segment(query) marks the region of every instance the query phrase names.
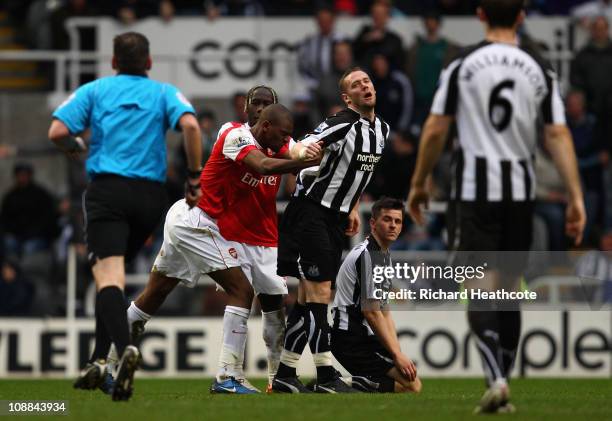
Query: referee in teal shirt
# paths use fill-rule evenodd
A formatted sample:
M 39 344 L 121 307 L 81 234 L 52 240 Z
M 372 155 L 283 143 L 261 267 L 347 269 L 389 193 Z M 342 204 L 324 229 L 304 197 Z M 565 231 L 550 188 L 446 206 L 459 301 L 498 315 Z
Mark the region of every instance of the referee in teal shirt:
M 106 357 L 112 340 L 121 358 L 112 394 L 113 400 L 128 400 L 132 393 L 133 376 L 139 357 L 138 349 L 131 344 L 124 297 L 125 273 L 124 263 L 133 258 L 161 220 L 166 206 L 165 181 L 167 165 L 165 134 L 169 128 L 183 132 L 188 163 L 185 200 L 193 207 L 200 197 L 199 179 L 201 164 L 201 136 L 193 107 L 175 86 L 148 79 L 147 72 L 151 67 L 148 39 L 139 33 L 129 32 L 115 37 L 112 65 L 117 72 L 115 76 L 105 77 L 84 85 L 75 91 L 53 114 L 49 137 L 58 147 L 71 156 L 87 153 L 86 169 L 90 181 L 83 198 L 88 253 L 97 289 L 96 310 L 96 344 L 91 358 L 75 383 L 75 388 L 94 389 L 102 385 L 107 375 Z M 89 128 L 91 132 L 88 146 L 79 135 Z

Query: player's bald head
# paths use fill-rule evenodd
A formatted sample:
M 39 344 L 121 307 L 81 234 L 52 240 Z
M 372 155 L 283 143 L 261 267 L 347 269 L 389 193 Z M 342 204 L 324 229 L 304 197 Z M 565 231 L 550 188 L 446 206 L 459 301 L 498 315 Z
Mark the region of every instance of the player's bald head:
M 260 121 L 268 121 L 276 126 L 282 124 L 293 123 L 293 118 L 292 114 L 288 108 L 281 104 L 272 104 L 264 108 L 260 116 Z

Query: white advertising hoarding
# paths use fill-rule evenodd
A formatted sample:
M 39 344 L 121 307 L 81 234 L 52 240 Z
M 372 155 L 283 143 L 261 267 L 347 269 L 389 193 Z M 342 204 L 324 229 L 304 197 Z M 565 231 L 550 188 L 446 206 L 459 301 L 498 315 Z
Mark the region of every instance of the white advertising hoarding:
M 612 377 L 612 324 L 611 311 L 524 311 L 521 343 L 514 374 L 530 377 Z M 93 344 L 93 320 L 79 320 L 70 329 L 64 319 L 0 319 L 0 377 L 61 377 L 74 375 L 74 370 L 86 362 Z M 394 312 L 402 349 L 417 363 L 419 373 L 425 377 L 474 377 L 482 375 L 481 365 L 473 339 L 469 338 L 465 313 L 457 311 Z M 146 334 L 141 343 L 144 364 L 138 375 L 142 377 L 211 377 L 215 374 L 222 335 L 222 318 L 157 318 L 148 324 Z M 261 318 L 250 320 L 245 372 L 252 377 L 266 377 L 266 351 L 261 335 Z M 298 369 L 301 374 L 307 376 L 315 375 L 312 360 L 307 350 Z

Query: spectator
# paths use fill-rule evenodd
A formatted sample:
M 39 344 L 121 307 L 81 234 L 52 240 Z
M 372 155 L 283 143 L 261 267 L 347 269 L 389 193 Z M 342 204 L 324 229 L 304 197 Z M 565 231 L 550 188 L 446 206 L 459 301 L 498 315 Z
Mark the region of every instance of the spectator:
M 209 0 L 205 2 L 206 13 L 209 18 L 213 19 L 219 16 L 263 16 L 265 13 L 263 6 L 259 1 L 255 0 Z
M 566 191 L 561 177 L 544 145 L 540 144 L 536 150 L 535 168 L 536 188 L 535 215 L 543 220 L 546 226 L 546 244 L 544 249 L 555 251 L 561 251 L 566 249 L 565 224 Z
M 246 111 L 246 93 L 241 91 L 235 93 L 232 97 L 232 102 L 231 102 L 233 110 L 234 116 L 234 121 L 245 123 L 249 120 Z
M 353 16 L 359 13 L 359 8 L 356 0 L 334 0 L 333 3 L 334 9 L 338 14 L 343 15 Z
M 612 42 L 610 42 L 608 21 L 603 17 L 597 17 L 591 25 L 591 38 L 588 44 L 578 52 L 571 64 L 570 81 L 572 86 L 584 92 L 586 98 L 587 110 L 596 116 L 598 122 L 597 135 L 608 142 L 612 135 L 612 77 Z
M 55 200 L 48 191 L 33 181 L 34 170 L 29 164 L 17 164 L 14 169 L 15 184 L 6 194 L 3 199 L 0 220 L 5 232 L 5 250 L 8 255 L 15 255 L 21 257 L 21 255 L 49 249 L 53 240 L 58 234 L 58 218 Z
M 276 1 L 268 2 L 267 15 L 286 16 L 303 16 L 312 15 L 313 10 L 318 6 L 326 5 L 326 1 L 318 0 L 314 2 L 311 0 L 284 0 L 280 1 Z
M 356 38 L 353 45 L 353 50 L 354 56 L 357 62 L 366 67 L 372 62 L 374 55 L 379 54 L 386 56 L 393 68 L 403 68 L 403 50 L 401 38 L 395 33 L 389 30 L 387 26 L 390 16 L 390 8 L 387 2 L 381 1 L 376 1 L 371 8 L 372 24 L 363 27 Z
M 322 8 L 317 11 L 316 18 L 318 33 L 313 35 L 309 36 L 301 42 L 298 53 L 298 70 L 300 75 L 304 80 L 308 89 L 312 92 L 316 90 L 321 79 L 329 74 L 333 71 L 333 48 L 334 44 L 341 40 L 334 29 L 335 17 L 334 12 L 328 8 Z
M 567 123 L 572 133 L 585 199 L 585 206 L 587 214 L 587 221 L 583 237 L 588 241 L 594 225 L 602 226 L 605 219 L 604 167 L 608 164 L 609 157 L 604 143 L 600 137 L 596 136 L 596 121 L 594 116 L 586 112 L 584 93 L 578 91 L 571 91 L 568 95 L 566 101 Z
M 294 128 L 293 135 L 294 139 L 299 139 L 311 132 L 314 126 L 312 115 L 312 111 L 310 107 L 310 102 L 308 97 L 300 96 L 295 96 L 293 103 L 292 112 L 294 120 Z
M 570 14 L 570 12 L 582 3 L 588 2 L 590 0 L 531 0 L 527 6 L 529 14 L 533 13 L 538 14 L 553 15 L 558 16 L 562 15 L 566 16 Z
M 411 121 L 413 105 L 413 90 L 409 79 L 402 71 L 390 69 L 390 64 L 386 57 L 382 54 L 378 54 L 373 57 L 370 74 L 377 93 L 377 113 L 390 125 L 392 132 L 407 132 Z
M 31 284 L 24 279 L 21 270 L 16 262 L 8 261 L 2 261 L 0 265 L 0 317 L 9 316 L 21 316 L 27 314 L 34 297 L 33 288 Z
M 365 191 L 366 201 L 374 201 L 383 196 L 397 198 L 403 200 L 408 196 L 409 183 L 404 182 L 411 179 L 416 160 L 416 146 L 414 140 L 404 133 L 398 133 L 391 137 L 391 144 L 384 149 L 380 164 L 377 167 L 371 181 Z
M 593 280 L 597 281 L 602 284 L 594 291 L 592 296 L 585 297 L 591 302 L 608 303 L 612 303 L 612 231 L 608 231 L 600 238 L 600 250 L 593 250 L 580 257 L 576 265 L 576 273 L 578 277 L 586 281 Z M 591 290 L 584 285 L 582 289 L 584 293 Z
M 577 6 L 571 10 L 570 14 L 574 18 L 580 21 L 581 24 L 588 27 L 596 17 L 604 16 L 608 19 L 612 19 L 612 0 L 594 0 Z
M 109 15 L 115 16 L 120 22 L 126 25 L 132 24 L 138 19 L 156 15 L 160 12 L 159 1 L 157 0 L 107 0 L 103 2 L 104 6 L 104 12 Z
M 407 60 L 407 73 L 415 88 L 414 109 L 413 123 L 421 127 L 429 112 L 440 74 L 443 68 L 458 52 L 459 48 L 448 40 L 440 36 L 441 16 L 434 12 L 429 12 L 423 16 L 423 24 L 425 31 L 425 36 L 418 36 L 415 42 L 408 51 Z
M 176 13 L 176 9 L 174 3 L 170 0 L 161 0 L 159 3 L 159 14 L 164 22 L 170 22 L 174 17 Z
M 480 2 L 477 0 L 437 0 L 437 8 L 438 12 L 442 15 L 468 15 L 473 16 L 476 12 L 477 7 Z
M 189 16 L 200 15 L 205 14 L 206 8 L 206 2 L 202 0 L 172 0 L 172 3 L 176 11 L 177 15 Z
M 70 48 L 70 41 L 68 33 L 65 27 L 66 20 L 73 17 L 92 16 L 98 15 L 97 9 L 87 0 L 69 0 L 62 6 L 53 11 L 50 18 L 51 24 L 52 47 L 57 50 L 65 50 Z M 81 30 L 80 50 L 91 51 L 95 50 L 95 35 L 93 31 L 87 31 Z
M 346 41 L 341 41 L 334 44 L 333 48 L 332 67 L 330 72 L 322 77 L 314 94 L 314 100 L 317 116 L 317 121 L 332 114 L 328 114 L 331 107 L 335 105 L 344 105 L 338 93 L 338 83 L 343 73 L 353 66 L 353 61 L 352 48 L 350 42 Z

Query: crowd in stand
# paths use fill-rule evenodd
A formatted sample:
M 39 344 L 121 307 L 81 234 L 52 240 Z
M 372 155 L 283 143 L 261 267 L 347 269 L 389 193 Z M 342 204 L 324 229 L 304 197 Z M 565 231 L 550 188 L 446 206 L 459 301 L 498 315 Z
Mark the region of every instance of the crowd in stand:
M 443 14 L 473 14 L 474 2 L 445 0 L 392 2 L 386 1 L 336 0 L 318 8 L 314 16 L 319 31 L 304 39 L 298 50 L 298 71 L 309 90 L 290 99 L 295 118 L 295 138 L 301 138 L 326 116 L 344 107 L 337 92 L 337 82 L 344 71 L 355 64 L 368 69 L 377 91 L 377 111 L 390 125 L 393 131 L 390 143 L 363 198 L 366 203 L 385 195 L 406 199 L 415 161 L 421 127 L 426 119 L 441 70 L 462 47 L 440 35 Z M 79 270 L 87 275 L 86 251 L 79 241 L 82 235 L 82 217 L 79 213 L 79 197 L 83 181 L 77 181 L 73 198 L 57 198 L 36 183 L 33 167 L 19 164 L 14 169 L 15 185 L 2 197 L 0 243 L 0 316 L 25 314 L 61 312 L 61 298 L 64 284 L 67 243 L 78 242 Z M 584 191 L 588 220 L 584 245 L 611 251 L 612 213 L 607 205 L 612 199 L 610 152 L 612 143 L 612 49 L 607 16 L 612 17 L 612 1 L 539 1 L 530 3 L 531 12 L 558 14 L 572 12 L 590 32 L 589 42 L 577 51 L 571 63 L 570 88 L 566 94 L 567 124 L 573 135 Z M 54 24 L 68 17 L 104 13 L 126 21 L 159 14 L 166 19 L 176 15 L 236 16 L 269 15 L 312 15 L 312 1 L 184 0 L 163 1 L 129 0 L 101 1 L 71 0 L 57 3 L 49 22 L 52 33 Z M 541 141 L 536 160 L 536 246 L 543 250 L 567 251 L 570 244 L 564 233 L 565 194 L 561 180 Z M 405 232 L 396 245 L 401 249 L 445 250 L 444 214 L 431 213 L 428 226 L 424 229 L 406 222 Z M 403 39 L 387 27 L 391 17 L 400 14 L 422 16 L 423 34 L 414 40 Z M 445 201 L 448 195 L 453 142 L 450 138 L 448 150 L 431 182 L 434 200 Z M 170 202 L 183 196 L 184 151 L 178 147 L 168 173 L 168 194 Z M 208 158 L 220 123 L 212 109 L 201 109 L 198 115 L 203 137 L 204 161 Z M 336 32 L 335 21 L 339 14 L 362 14 L 367 11 L 371 17 L 352 40 Z M 16 1 L 22 7 L 21 16 L 29 22 L 41 7 L 54 1 Z M 244 110 L 245 94 L 239 91 L 230 98 L 236 121 L 246 121 Z M 159 248 L 160 234 L 145 249 L 138 272 L 146 271 L 148 263 Z M 519 43 L 539 49 L 539 43 L 523 32 Z M 51 38 L 55 48 L 66 48 L 66 39 L 59 33 Z M 287 199 L 293 186 L 289 181 L 281 191 L 281 199 Z M 75 179 L 83 175 L 77 168 Z M 44 282 L 50 275 L 53 282 Z
M 363 16 L 369 14 L 373 4 L 381 2 L 380 0 L 125 0 L 5 0 L 5 6 L 17 28 L 22 28 L 21 39 L 34 48 L 45 49 L 66 49 L 68 45 L 68 37 L 63 23 L 70 17 L 110 16 L 125 24 L 129 24 L 146 17 L 158 17 L 168 22 L 177 16 L 202 16 L 212 20 L 222 16 L 239 17 L 270 16 L 310 16 L 317 8 L 328 7 L 336 14 L 348 16 Z M 612 2 L 608 0 L 526 0 L 528 14 L 533 15 L 569 15 L 581 21 L 600 14 L 612 18 Z M 441 15 L 473 15 L 479 0 L 406 0 L 402 1 L 382 0 L 390 8 L 391 16 L 420 16 L 432 10 Z M 83 41 L 81 47 L 86 50 L 94 50 L 95 44 L 92 31 L 82 37 Z

